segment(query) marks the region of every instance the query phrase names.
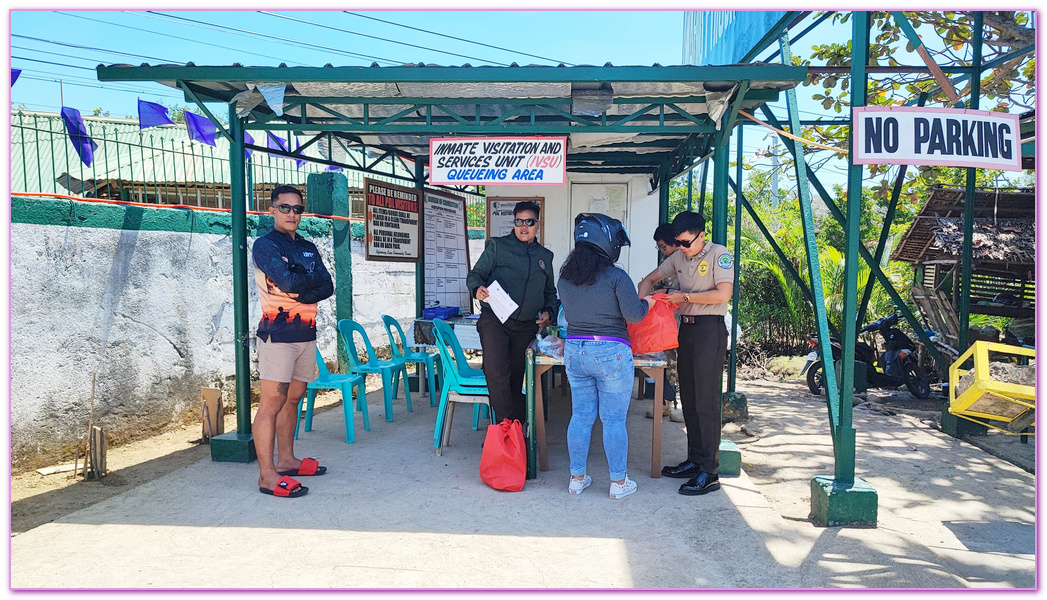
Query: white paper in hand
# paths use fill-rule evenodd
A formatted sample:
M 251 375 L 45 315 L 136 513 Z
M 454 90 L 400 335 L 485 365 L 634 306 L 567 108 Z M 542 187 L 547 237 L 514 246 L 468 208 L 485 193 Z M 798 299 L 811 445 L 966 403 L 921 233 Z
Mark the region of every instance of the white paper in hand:
M 504 290 L 497 281 L 493 281 L 487 288 L 490 296 L 485 300 L 492 308 L 501 322 L 504 323 L 509 317 L 518 307 L 518 306 Z

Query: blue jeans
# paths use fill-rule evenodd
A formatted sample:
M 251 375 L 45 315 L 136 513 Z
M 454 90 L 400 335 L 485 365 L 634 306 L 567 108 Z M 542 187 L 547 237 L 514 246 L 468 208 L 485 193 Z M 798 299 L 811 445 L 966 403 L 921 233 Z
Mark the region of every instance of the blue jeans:
M 592 428 L 598 413 L 602 424 L 604 449 L 612 482 L 626 478 L 628 451 L 628 441 L 626 427 L 626 415 L 631 397 L 634 371 L 633 355 L 630 346 L 618 342 L 608 341 L 566 340 L 564 354 L 565 371 L 571 388 L 572 414 L 567 433 L 567 441 L 571 476 L 585 475 Z

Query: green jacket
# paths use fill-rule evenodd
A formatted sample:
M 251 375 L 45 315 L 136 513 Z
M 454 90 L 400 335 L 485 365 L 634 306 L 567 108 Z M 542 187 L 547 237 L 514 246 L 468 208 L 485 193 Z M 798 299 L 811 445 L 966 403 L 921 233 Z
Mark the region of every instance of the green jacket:
M 520 241 L 513 232 L 505 236 L 489 239 L 484 251 L 466 278 L 471 298 L 475 298 L 477 289 L 481 286 L 488 286 L 496 280 L 519 307 L 509 318 L 526 321 L 535 319 L 540 311 L 547 310 L 551 319 L 555 321 L 558 304 L 552 265 L 553 253 L 536 241 L 526 244 Z M 482 311 L 493 311 L 486 302 L 481 302 Z

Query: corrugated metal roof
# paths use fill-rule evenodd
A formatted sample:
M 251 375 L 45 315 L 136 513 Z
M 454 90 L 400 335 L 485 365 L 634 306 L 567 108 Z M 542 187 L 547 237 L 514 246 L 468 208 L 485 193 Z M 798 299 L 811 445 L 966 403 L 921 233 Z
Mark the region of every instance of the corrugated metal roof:
M 186 99 L 235 103 L 237 114 L 251 121 L 293 128 L 306 135 L 329 131 L 346 140 L 392 150 L 411 159 L 427 162 L 430 137 L 497 135 L 568 135 L 568 171 L 603 171 L 644 170 L 654 172 L 673 162 L 682 171 L 682 154 L 693 154 L 712 138 L 723 139 L 720 129 L 733 107 L 751 111 L 801 82 L 807 74 L 804 68 L 781 65 L 751 64 L 720 66 L 571 66 L 448 66 L 413 64 L 399 66 L 289 67 L 200 66 L 190 63 L 183 65 L 99 65 L 97 72 L 101 81 L 154 81 L 186 91 Z

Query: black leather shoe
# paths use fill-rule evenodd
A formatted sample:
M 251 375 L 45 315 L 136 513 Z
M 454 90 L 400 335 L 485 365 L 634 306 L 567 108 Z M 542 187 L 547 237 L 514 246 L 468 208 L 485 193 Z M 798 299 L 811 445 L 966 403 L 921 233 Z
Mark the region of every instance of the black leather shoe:
M 690 461 L 685 460 L 685 461 L 673 467 L 669 466 L 663 467 L 660 473 L 664 476 L 672 478 L 692 478 L 700 473 L 700 469 L 698 465 Z
M 679 493 L 683 495 L 701 495 L 721 488 L 716 474 L 710 474 L 702 472 L 696 476 L 691 478 L 679 487 Z

